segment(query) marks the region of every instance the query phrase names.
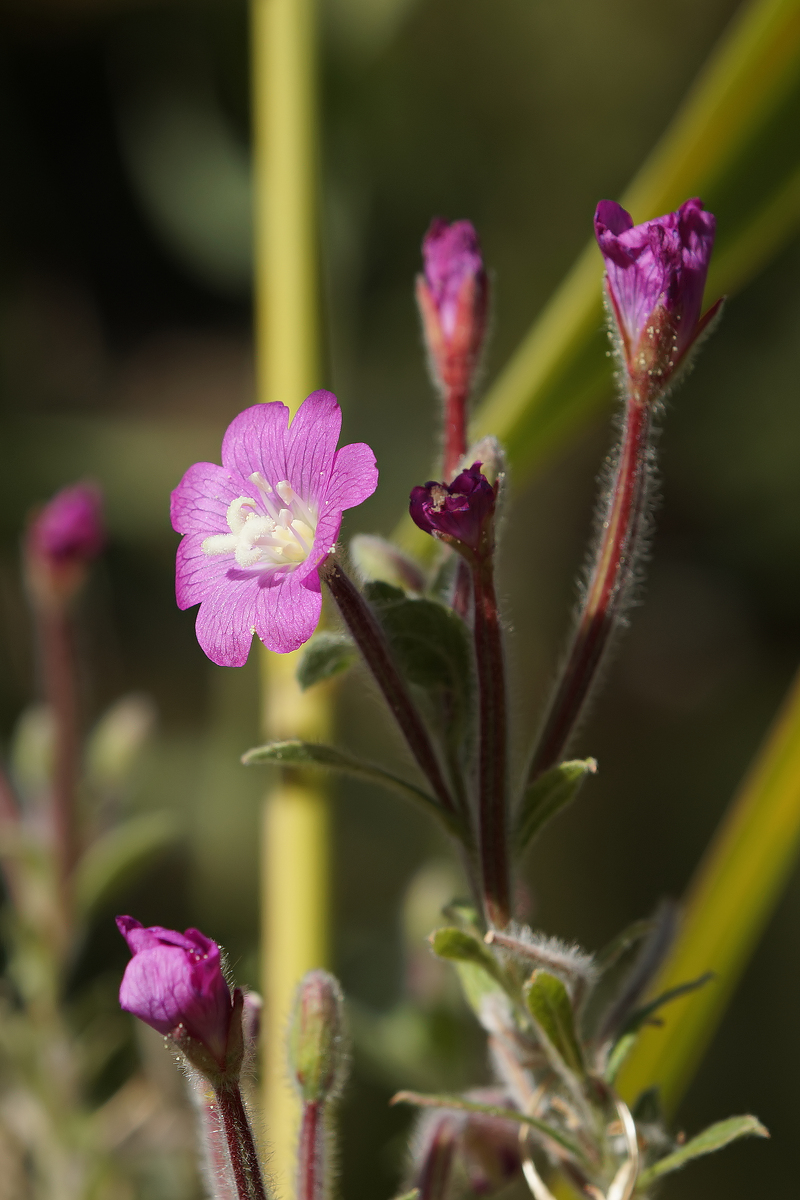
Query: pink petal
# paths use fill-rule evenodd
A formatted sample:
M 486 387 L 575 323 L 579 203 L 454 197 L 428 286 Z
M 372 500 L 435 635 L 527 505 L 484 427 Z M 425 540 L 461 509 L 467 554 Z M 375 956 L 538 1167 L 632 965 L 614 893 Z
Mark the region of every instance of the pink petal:
M 231 568 L 224 581 L 201 603 L 196 622 L 196 633 L 200 646 L 209 658 L 218 665 L 234 667 L 243 666 L 247 660 L 251 643 L 259 592 L 259 578 L 251 572 L 247 573 Z
M 207 533 L 193 533 L 185 536 L 178 547 L 176 555 L 176 598 L 179 609 L 184 610 L 203 601 L 218 589 L 226 585 L 231 571 L 238 571 L 233 555 L 208 555 L 203 552 L 202 545 Z
M 313 570 L 304 578 L 299 578 L 297 571 L 275 579 L 273 586 L 263 586 L 259 591 L 255 624 L 258 636 L 268 649 L 281 653 L 287 653 L 297 649 L 312 636 L 318 623 L 321 609 L 321 592 L 318 574 Z
M 216 464 L 201 462 L 189 468 L 171 495 L 171 517 L 173 529 L 182 534 L 201 533 L 205 536 L 228 531 L 226 516 L 230 503 L 242 494 L 244 479 L 239 475 Z
M 378 473 L 375 457 L 370 447 L 362 442 L 344 446 L 336 453 L 330 482 L 324 498 L 324 508 L 344 510 L 360 504 L 375 492 L 378 481 Z
M 305 399 L 292 421 L 288 435 L 286 460 L 287 472 L 285 477 L 304 500 L 314 502 L 324 499 L 330 477 L 341 427 L 341 410 L 334 394 L 323 389 L 314 392 Z
M 222 443 L 222 462 L 227 469 L 237 471 L 246 481 L 253 472 L 260 471 L 272 485 L 287 478 L 286 451 L 289 410 L 285 405 L 276 402 L 256 405 L 241 412 L 228 427 Z

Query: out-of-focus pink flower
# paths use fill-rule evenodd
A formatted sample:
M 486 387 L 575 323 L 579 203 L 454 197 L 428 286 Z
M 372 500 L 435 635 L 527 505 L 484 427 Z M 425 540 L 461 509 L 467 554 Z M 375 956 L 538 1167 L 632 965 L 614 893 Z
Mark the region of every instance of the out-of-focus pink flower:
M 621 338 L 629 374 L 645 372 L 663 377 L 664 384 L 706 324 L 700 321 L 703 293 L 715 235 L 716 217 L 704 210 L 700 199 L 689 199 L 675 212 L 635 226 L 630 215 L 617 202 L 600 201 L 595 214 L 595 234 L 605 261 L 607 289 Z
M 449 224 L 440 218 L 435 218 L 423 240 L 424 274 L 418 277 L 417 293 L 425 334 L 435 373 L 441 386 L 467 388 L 481 348 L 486 324 L 487 280 L 477 234 L 471 222 L 462 220 Z
M 200 602 L 196 625 L 198 641 L 210 659 L 221 666 L 241 666 L 246 662 L 254 633 L 272 650 L 283 653 L 296 649 L 311 636 L 319 619 L 321 600 L 318 567 L 335 546 L 343 511 L 364 501 L 375 491 L 378 476 L 374 455 L 366 444 L 353 444 L 337 449 L 342 414 L 334 394 L 320 390 L 308 396 L 289 425 L 289 409 L 281 403 L 259 404 L 240 413 L 229 426 L 222 444 L 222 466 L 205 462 L 192 466 L 172 494 L 171 511 L 173 528 L 184 536 L 177 553 L 176 588 L 178 606 L 185 609 Z
M 415 523 L 426 532 L 461 549 L 477 554 L 491 548 L 490 528 L 496 501 L 497 485 L 492 485 L 480 471 L 481 463 L 476 461 L 470 468 L 461 472 L 450 485 L 433 481 L 413 489 L 410 496 L 410 514 Z
M 450 1194 L 452 1190 L 449 1186 L 452 1166 L 456 1166 L 466 1174 L 469 1191 L 477 1196 L 490 1196 L 508 1185 L 521 1172 L 521 1154 L 518 1123 L 512 1120 L 476 1113 L 459 1112 L 454 1110 L 431 1109 L 421 1117 L 413 1143 L 414 1181 L 424 1193 L 438 1198 Z M 511 1109 L 515 1107 L 509 1096 L 499 1088 L 485 1088 L 468 1091 L 465 1098 L 482 1104 Z M 422 1186 L 424 1182 L 439 1184 L 427 1190 Z
M 99 487 L 89 483 L 80 483 L 62 489 L 33 516 L 26 534 L 25 554 L 28 577 L 37 596 L 54 599 L 72 594 L 84 579 L 88 565 L 98 556 L 104 547 L 106 538 L 102 515 L 102 497 Z
M 119 993 L 120 1006 L 163 1034 L 172 1036 L 180 1045 L 187 1035 L 206 1052 L 221 1071 L 225 1071 L 232 1047 L 241 1061 L 241 1004 L 233 1048 L 230 1044 L 236 1004 L 221 969 L 219 945 L 193 927 L 182 933 L 157 926 L 145 927 L 131 916 L 119 916 L 116 923 L 133 955 L 125 971 Z

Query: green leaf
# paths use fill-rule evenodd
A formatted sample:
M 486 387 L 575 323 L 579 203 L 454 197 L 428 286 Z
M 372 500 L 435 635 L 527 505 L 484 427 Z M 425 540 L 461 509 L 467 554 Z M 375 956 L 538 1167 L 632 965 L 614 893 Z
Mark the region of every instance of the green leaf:
M 486 945 L 476 937 L 456 927 L 445 927 L 434 931 L 428 938 L 435 954 L 443 959 L 472 965 L 480 968 L 504 989 L 508 984 L 498 961 Z
M 555 1143 L 579 1161 L 584 1162 L 585 1158 L 578 1145 L 561 1132 L 543 1121 L 518 1111 L 471 1101 L 459 1095 L 449 1094 L 427 1095 L 409 1091 L 400 1091 L 392 1097 L 390 1104 L 404 1103 L 420 1107 L 441 1108 L 478 1113 L 527 1125 Z
M 633 1049 L 638 1039 L 638 1033 L 630 1032 L 620 1036 L 614 1045 L 609 1055 L 603 1075 L 604 1080 L 610 1084 L 614 1083 L 618 1073 Z
M 654 923 L 652 919 L 646 918 L 635 921 L 624 929 L 595 955 L 595 965 L 600 973 L 604 973 L 617 963 L 628 950 L 652 931 Z
M 546 1050 L 555 1055 L 557 1060 L 575 1075 L 581 1077 L 586 1073 L 583 1056 L 576 1032 L 572 1005 L 565 985 L 558 977 L 546 971 L 540 969 L 535 971 L 524 989 L 525 1002 Z
M 574 800 L 586 776 L 597 771 L 597 763 L 594 758 L 583 760 L 573 760 L 561 763 L 551 768 L 539 777 L 526 791 L 519 806 L 516 819 L 516 831 L 514 838 L 516 849 L 520 852 L 525 849 L 550 820 L 559 812 Z
M 430 814 L 432 810 L 455 836 L 462 837 L 461 823 L 443 809 L 435 799 L 421 789 L 375 765 L 364 762 L 347 753 L 325 745 L 297 740 L 285 740 L 266 744 L 247 751 L 241 758 L 243 765 L 269 765 L 283 767 L 325 769 L 368 781 L 399 793 L 424 807 Z
M 449 608 L 435 600 L 424 598 L 409 598 L 397 589 L 382 583 L 372 583 L 365 586 L 365 593 L 372 604 L 401 670 L 408 681 L 425 692 L 430 702 L 430 716 L 456 747 L 462 747 L 470 716 L 474 687 L 471 638 L 464 621 Z
M 350 668 L 358 658 L 358 651 L 351 639 L 346 635 L 327 631 L 323 631 L 315 635 L 306 645 L 295 676 L 303 691 Z
M 173 813 L 155 812 L 134 817 L 102 835 L 87 849 L 77 865 L 74 884 L 76 907 L 84 918 L 102 904 L 112 899 L 115 893 L 156 855 L 177 839 L 180 832 L 178 822 Z
M 692 1160 L 704 1155 L 715 1152 L 736 1140 L 749 1136 L 769 1138 L 769 1131 L 752 1115 L 743 1115 L 729 1118 L 714 1124 L 673 1152 L 640 1173 L 637 1182 L 637 1190 L 644 1190 L 661 1177 L 680 1169 Z
M 684 995 L 703 987 L 707 983 L 715 978 L 714 972 L 707 972 L 695 980 L 686 982 L 670 989 L 661 994 L 652 1001 L 633 1012 L 622 1027 L 620 1033 L 620 1038 L 627 1034 L 637 1032 L 649 1019 L 655 1012 L 666 1004 Z

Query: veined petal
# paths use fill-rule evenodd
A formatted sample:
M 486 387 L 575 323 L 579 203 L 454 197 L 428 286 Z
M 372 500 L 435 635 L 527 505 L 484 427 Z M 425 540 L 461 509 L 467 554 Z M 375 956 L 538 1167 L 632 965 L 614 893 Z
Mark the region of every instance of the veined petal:
M 255 624 L 257 634 L 267 648 L 279 653 L 287 653 L 297 649 L 311 637 L 318 625 L 321 609 L 321 590 L 318 573 L 313 569 L 302 579 L 297 572 L 289 573 L 271 583 L 267 579 L 258 591 Z
M 232 421 L 225 434 L 222 445 L 222 462 L 227 469 L 236 470 L 247 482 L 252 473 L 258 471 L 263 473 L 273 487 L 276 480 L 286 478 L 286 444 L 289 410 L 284 404 L 276 403 L 258 404 L 243 411 Z M 252 484 L 248 482 L 244 489 L 245 494 L 252 493 Z
M 255 624 L 256 607 L 259 593 L 259 576 L 254 571 L 247 572 L 235 567 L 229 571 L 223 583 L 203 599 L 196 620 L 196 634 L 201 647 L 211 661 L 221 666 L 239 667 L 245 664 L 248 657 Z
M 286 478 L 298 494 L 306 501 L 316 505 L 326 495 L 341 427 L 341 411 L 334 393 L 321 389 L 310 394 L 303 402 L 293 419 L 288 433 L 286 459 Z
M 339 511 L 359 505 L 373 494 L 376 489 L 379 475 L 374 454 L 368 445 L 361 443 L 354 443 L 342 447 L 335 455 L 330 483 L 325 496 L 325 506 L 327 511 L 338 507 Z
M 228 532 L 227 511 L 232 501 L 242 493 L 246 483 L 240 476 L 216 464 L 201 462 L 190 467 L 171 495 L 171 515 L 172 525 L 176 532 L 184 534 L 197 533 L 209 534 Z

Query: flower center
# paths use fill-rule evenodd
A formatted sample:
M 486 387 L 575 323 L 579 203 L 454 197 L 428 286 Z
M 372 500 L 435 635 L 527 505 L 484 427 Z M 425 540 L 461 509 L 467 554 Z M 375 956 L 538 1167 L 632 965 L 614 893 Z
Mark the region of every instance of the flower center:
M 206 537 L 201 546 L 206 555 L 233 554 L 239 567 L 293 568 L 307 560 L 314 543 L 318 515 L 313 505 L 308 505 L 285 480 L 272 487 L 259 471 L 249 476 L 258 498 L 240 496 L 230 504 L 227 513 L 227 521 L 230 532 Z

